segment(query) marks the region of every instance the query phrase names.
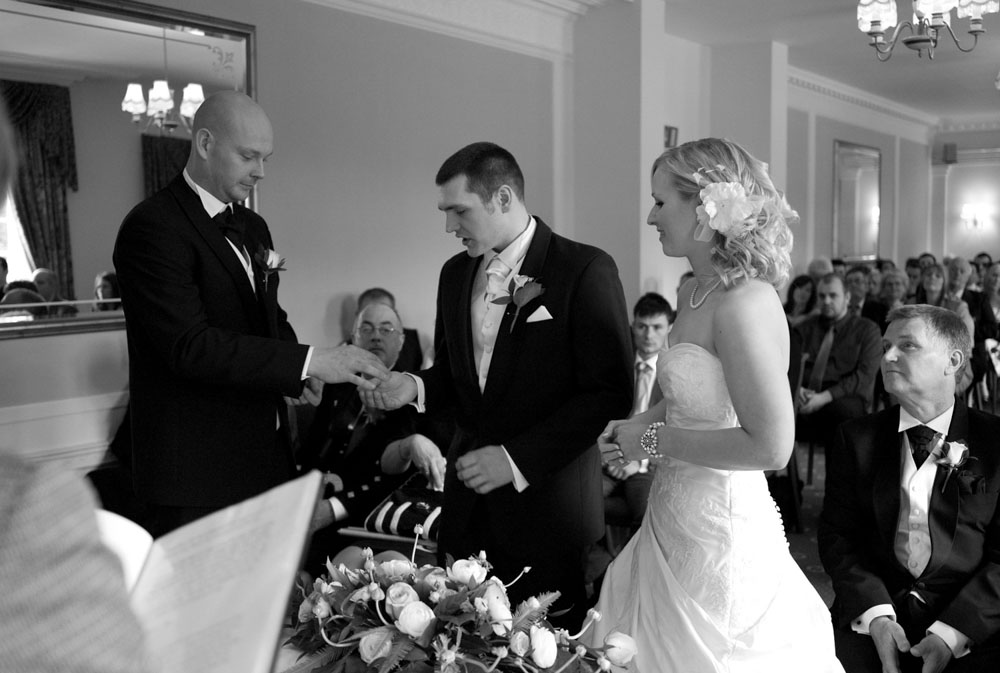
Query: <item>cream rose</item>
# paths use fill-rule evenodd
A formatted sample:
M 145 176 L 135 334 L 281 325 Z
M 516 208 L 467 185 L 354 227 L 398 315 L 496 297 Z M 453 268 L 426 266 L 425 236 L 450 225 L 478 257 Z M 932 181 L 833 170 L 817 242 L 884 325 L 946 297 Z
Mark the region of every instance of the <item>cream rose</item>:
M 413 575 L 414 571 L 413 564 L 406 560 L 392 559 L 379 564 L 378 569 L 378 573 L 390 582 L 399 582 Z
M 480 585 L 486 578 L 488 570 L 476 560 L 468 559 L 464 560 L 455 561 L 448 570 L 448 576 L 454 581 L 467 586 L 474 587 Z
M 605 649 L 604 654 L 611 663 L 617 666 L 624 667 L 632 660 L 636 653 L 637 649 L 636 643 L 632 637 L 626 634 L 617 631 L 613 631 L 606 636 L 604 640 Z
M 371 632 L 362 637 L 359 643 L 359 653 L 365 664 L 371 664 L 376 660 L 387 656 L 391 652 L 392 637 L 391 632 L 387 629 L 380 629 Z
M 494 633 L 499 636 L 505 635 L 511 630 L 513 622 L 508 598 L 504 586 L 494 577 L 488 584 L 483 596 Z
M 510 650 L 517 656 L 524 657 L 528 651 L 530 643 L 528 635 L 523 631 L 518 631 L 511 635 L 509 643 Z
M 312 609 L 313 615 L 319 619 L 324 619 L 330 616 L 331 612 L 331 608 L 328 602 L 325 598 L 320 597 L 315 602 Z
M 398 619 L 404 607 L 413 602 L 419 600 L 419 596 L 412 586 L 404 582 L 396 582 L 390 586 L 386 592 L 386 610 L 393 619 Z
M 420 639 L 428 629 L 432 626 L 435 621 L 434 611 L 421 601 L 415 601 L 406 605 L 401 611 L 395 623 L 396 627 L 402 632 L 410 636 L 415 639 Z
M 557 644 L 555 636 L 549 629 L 544 628 L 533 625 L 530 630 L 531 652 L 531 656 L 534 663 L 541 668 L 549 668 L 555 663 L 557 655 Z

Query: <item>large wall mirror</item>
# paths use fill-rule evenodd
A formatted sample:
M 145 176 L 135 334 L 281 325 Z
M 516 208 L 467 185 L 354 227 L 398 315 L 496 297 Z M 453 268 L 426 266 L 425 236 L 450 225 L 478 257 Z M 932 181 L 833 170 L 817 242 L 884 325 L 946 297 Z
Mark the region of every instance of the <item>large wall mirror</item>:
M 101 296 L 96 295 L 100 275 L 112 270 L 112 250 L 120 221 L 158 183 L 164 182 L 162 166 L 184 161 L 190 137 L 181 114 L 186 85 L 199 84 L 204 95 L 233 88 L 255 95 L 255 38 L 253 26 L 126 0 L 0 0 L 0 88 L 22 143 L 43 148 L 42 153 L 60 155 L 61 195 L 49 196 L 37 205 L 21 192 L 0 210 L 0 255 L 9 260 L 7 282 L 31 279 L 36 267 L 54 268 L 59 297 L 74 301 L 28 305 L 16 298 L 4 298 L 0 308 L 0 339 L 49 334 L 124 328 L 124 318 L 105 281 Z M 26 143 L 24 137 L 32 103 L 51 95 L 60 104 L 37 106 L 51 109 L 66 101 L 66 125 L 46 120 L 42 127 L 69 129 L 57 138 L 46 132 Z M 122 111 L 127 90 L 135 93 L 148 107 L 155 81 L 167 79 L 175 109 L 164 117 Z M 31 191 L 50 187 L 49 169 L 35 170 L 35 159 L 27 158 L 18 177 L 22 186 L 31 172 Z M 19 202 L 32 212 L 23 216 Z M 64 159 L 71 150 L 74 161 Z
M 878 255 L 880 208 L 880 174 L 881 160 L 880 151 L 876 148 L 835 140 L 834 155 L 834 177 L 833 248 L 836 257 L 854 261 L 874 260 Z

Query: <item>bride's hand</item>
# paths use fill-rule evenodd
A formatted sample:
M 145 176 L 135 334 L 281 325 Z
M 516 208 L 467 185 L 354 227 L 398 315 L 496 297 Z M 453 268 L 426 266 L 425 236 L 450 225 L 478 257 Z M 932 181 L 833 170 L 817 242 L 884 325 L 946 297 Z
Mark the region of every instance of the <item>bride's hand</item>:
M 630 462 L 650 457 L 642 449 L 639 443 L 639 439 L 648 426 L 643 422 L 632 419 L 610 421 L 605 429 L 598 438 L 597 443 L 602 456 L 602 463 L 623 466 Z

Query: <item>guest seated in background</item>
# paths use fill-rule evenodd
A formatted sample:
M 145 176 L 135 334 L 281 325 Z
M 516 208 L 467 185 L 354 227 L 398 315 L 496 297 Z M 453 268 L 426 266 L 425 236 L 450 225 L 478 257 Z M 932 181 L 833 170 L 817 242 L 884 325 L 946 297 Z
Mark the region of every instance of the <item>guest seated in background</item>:
M 938 264 L 936 256 L 930 252 L 924 252 L 919 255 L 917 259 L 921 269 L 927 268 L 929 266 L 933 266 Z
M 5 292 L 0 300 L 0 318 L 5 322 L 17 322 L 45 317 L 46 311 L 43 298 L 37 293 L 29 289 L 19 287 L 15 287 Z M 9 307 L 13 305 L 28 305 L 32 306 L 25 306 Z M 20 281 L 13 281 L 8 285 L 12 285 Z
M 968 408 L 956 394 L 956 379 L 971 351 L 971 336 L 954 312 L 918 304 L 893 310 L 880 363 L 886 387 L 901 403 L 871 416 L 847 423 L 837 430 L 827 464 L 826 492 L 817 536 L 822 562 L 833 583 L 835 598 L 832 608 L 837 655 L 849 673 L 879 673 L 883 671 L 967 673 L 996 670 L 1000 661 L 1000 513 L 996 497 L 1000 486 L 1000 454 L 995 449 L 1000 430 L 1000 418 Z
M 972 374 L 972 384 L 976 383 L 982 379 L 991 363 L 985 344 L 986 339 L 996 339 L 998 335 L 998 325 L 989 301 L 984 293 L 967 288 L 973 269 L 972 264 L 962 257 L 953 257 L 946 261 L 947 278 L 946 291 L 949 300 L 955 303 L 965 302 L 973 323 L 973 349 L 969 364 Z
M 875 300 L 870 299 L 872 280 L 872 268 L 866 265 L 855 265 L 849 269 L 845 276 L 845 286 L 849 294 L 848 307 L 848 312 L 853 315 L 867 318 L 880 327 L 880 333 L 885 331 L 887 309 L 885 305 Z
M 946 273 L 943 266 L 935 263 L 922 268 L 921 275 L 921 281 L 914 298 L 910 303 L 919 304 L 927 304 L 944 308 L 955 312 L 966 325 L 971 336 L 975 333 L 974 322 L 966 302 L 960 298 L 949 296 L 945 289 Z M 972 371 L 967 360 L 964 369 L 959 379 L 957 387 L 959 393 L 965 393 L 972 381 Z
M 810 261 L 807 268 L 807 274 L 813 279 L 814 283 L 818 283 L 820 279 L 829 274 L 834 273 L 834 267 L 832 261 L 827 257 L 823 256 L 819 256 Z
M 0 294 L 2 294 L 3 289 L 6 284 L 9 271 L 8 263 L 5 257 L 0 256 Z
M 904 305 L 906 302 L 909 286 L 909 278 L 905 271 L 894 268 L 884 272 L 880 289 L 878 295 L 878 299 L 885 305 L 888 310 Z
M 423 368 L 425 361 L 429 361 L 433 358 L 425 358 L 418 333 L 415 329 L 403 327 L 403 332 L 405 339 L 398 358 L 398 371 L 411 372 L 416 372 Z M 394 295 L 386 289 L 377 287 L 365 290 L 358 296 L 356 316 L 366 307 L 373 303 L 380 303 L 388 305 L 395 310 L 396 304 Z
M 921 283 L 922 267 L 919 259 L 915 257 L 911 257 L 906 260 L 904 269 L 909 280 L 909 285 L 906 303 L 915 303 L 915 298 L 917 290 Z
M 121 304 L 119 287 L 116 273 L 105 271 L 98 274 L 95 279 L 95 285 L 94 294 L 96 299 L 99 300 L 95 305 L 95 310 L 100 311 L 113 311 L 121 309 Z
M 648 410 L 663 399 L 663 394 L 657 381 L 657 365 L 660 353 L 666 346 L 666 340 L 675 316 L 674 310 L 666 299 L 657 293 L 647 293 L 638 300 L 633 309 L 632 336 L 635 355 L 635 383 L 632 409 L 630 417 Z M 632 526 L 638 526 L 645 513 L 653 476 L 653 467 L 648 459 L 623 463 L 611 462 L 604 465 L 603 485 L 606 518 L 616 513 L 619 501 L 623 500 Z
M 978 274 L 980 287 L 975 289 L 983 290 L 985 281 L 986 274 L 993 263 L 991 255 L 984 251 L 979 253 L 973 258 L 972 263 Z
M 68 301 L 59 295 L 59 279 L 55 272 L 42 266 L 34 271 L 32 279 L 38 289 L 38 293 L 43 297 L 44 301 L 50 304 L 46 309 L 45 317 L 65 317 L 77 315 L 78 310 L 74 305 L 62 303 Z
M 1000 324 L 1000 262 L 991 265 L 984 275 L 984 293 L 988 301 L 996 319 Z
M 798 275 L 788 286 L 786 300 L 784 304 L 784 310 L 790 326 L 796 326 L 813 314 L 816 306 L 816 291 L 815 282 L 810 275 Z
M 794 342 L 801 343 L 802 352 L 792 352 L 791 366 L 798 367 L 803 352 L 808 355 L 797 403 L 799 413 L 797 435 L 806 438 L 827 438 L 838 425 L 848 419 L 861 417 L 870 412 L 873 402 L 875 378 L 881 353 L 880 334 L 877 326 L 869 319 L 849 314 L 843 279 L 835 274 L 829 274 L 818 283 L 817 291 L 820 314 L 809 318 L 793 329 L 799 333 Z M 826 452 L 829 456 L 829 447 L 825 444 Z
M 334 512 L 335 524 L 315 533 L 307 555 L 306 570 L 314 574 L 320 571 L 325 560 L 344 544 L 337 532 L 344 526 L 361 526 L 372 509 L 406 480 L 405 470 L 383 470 L 381 463 L 382 452 L 390 443 L 413 435 L 419 430 L 417 409 L 409 405 L 389 412 L 365 409 L 353 383 L 325 384 L 312 425 L 297 460 L 305 470 L 316 468 L 327 473 L 327 497 Z M 389 370 L 400 371 L 399 357 L 405 341 L 401 322 L 394 308 L 384 303 L 373 302 L 366 305 L 357 316 L 352 336 L 352 343 L 376 355 Z M 441 482 L 443 486 L 443 463 L 440 467 Z

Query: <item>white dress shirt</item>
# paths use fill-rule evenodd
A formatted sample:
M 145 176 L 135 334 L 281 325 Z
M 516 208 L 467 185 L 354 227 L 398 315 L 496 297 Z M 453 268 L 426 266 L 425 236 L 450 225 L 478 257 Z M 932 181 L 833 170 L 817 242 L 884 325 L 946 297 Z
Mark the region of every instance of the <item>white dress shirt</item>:
M 925 423 L 914 418 L 905 409 L 900 408 L 899 432 L 903 433 L 900 452 L 901 479 L 900 486 L 900 509 L 895 538 L 894 549 L 896 557 L 915 579 L 922 574 L 931 556 L 932 548 L 929 526 L 929 511 L 937 469 L 935 451 L 947 435 L 954 410 L 953 404 L 945 412 Z M 924 424 L 941 435 L 928 448 L 930 455 L 918 469 L 915 463 L 906 430 Z M 935 621 L 926 631 L 941 637 L 957 659 L 970 651 L 969 638 L 952 627 L 940 621 Z M 895 612 L 891 604 L 882 604 L 868 609 L 852 623 L 852 630 L 867 635 L 871 622 L 878 616 L 888 616 L 895 621 Z M 917 592 L 912 592 L 918 600 L 924 601 Z

